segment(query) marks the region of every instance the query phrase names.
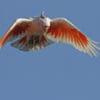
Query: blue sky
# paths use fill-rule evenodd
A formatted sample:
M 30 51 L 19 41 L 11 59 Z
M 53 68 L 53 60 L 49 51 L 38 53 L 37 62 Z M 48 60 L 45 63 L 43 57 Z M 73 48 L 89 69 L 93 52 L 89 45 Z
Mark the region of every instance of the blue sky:
M 4 48 L 0 50 L 0 100 L 99 100 L 100 98 L 100 57 L 96 57 L 92 58 L 85 54 L 81 53 L 72 47 L 68 45 L 58 44 L 54 44 L 40 51 L 36 52 L 27 52 L 29 53 L 19 51 L 16 49 L 11 47 L 8 42 L 8 44 L 4 46 Z M 100 42 L 100 15 L 99 11 L 100 7 L 100 0 L 0 0 L 0 37 L 2 37 L 15 20 L 20 17 L 29 17 L 36 16 L 40 15 L 41 11 L 45 11 L 45 13 L 48 17 L 52 18 L 61 17 L 66 17 L 72 22 L 82 31 L 88 36 L 94 40 Z

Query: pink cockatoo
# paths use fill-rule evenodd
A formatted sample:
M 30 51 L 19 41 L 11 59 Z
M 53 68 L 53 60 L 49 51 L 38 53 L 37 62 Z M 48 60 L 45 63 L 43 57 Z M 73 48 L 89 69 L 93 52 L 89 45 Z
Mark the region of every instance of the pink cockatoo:
M 61 18 L 51 19 L 45 16 L 43 15 L 45 14 L 41 14 L 39 17 L 35 17 L 27 19 L 28 18 L 18 18 L 6 33 L 0 40 L 0 48 L 7 42 L 11 41 L 11 45 L 14 47 L 18 48 L 19 50 L 26 51 L 31 51 L 38 50 L 47 46 L 53 43 L 58 42 L 69 44 L 71 45 L 80 51 L 89 54 L 91 56 L 95 56 L 97 55 L 97 51 L 100 50 L 100 49 L 96 44 L 96 42 L 95 42 L 82 33 L 79 29 L 68 20 L 65 18 Z

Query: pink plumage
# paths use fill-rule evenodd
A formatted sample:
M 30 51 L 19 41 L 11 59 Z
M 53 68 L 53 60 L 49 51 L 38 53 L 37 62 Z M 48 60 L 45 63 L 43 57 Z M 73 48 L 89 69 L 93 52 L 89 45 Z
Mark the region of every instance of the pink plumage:
M 16 20 L 16 21 L 10 28 L 0 41 L 0 47 L 2 47 L 6 42 L 11 41 L 11 45 L 14 47 L 18 48 L 18 49 L 23 51 L 38 50 L 42 48 L 55 42 L 60 42 L 68 44 L 70 44 L 80 51 L 81 51 L 90 55 L 91 56 L 95 56 L 97 55 L 97 51 L 100 50 L 100 49 L 96 44 L 96 42 L 95 42 L 82 33 L 78 28 L 71 23 L 71 22 L 64 18 L 51 19 L 47 17 L 42 14 L 40 15 L 42 16 L 30 18 L 28 19 L 24 18 L 20 18 Z

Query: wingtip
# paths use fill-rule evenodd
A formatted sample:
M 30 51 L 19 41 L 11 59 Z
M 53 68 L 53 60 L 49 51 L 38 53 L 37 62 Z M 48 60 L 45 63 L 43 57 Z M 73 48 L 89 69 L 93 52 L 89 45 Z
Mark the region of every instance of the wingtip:
M 1 48 L 2 48 L 1 44 L 0 47 Z
M 99 43 L 96 42 L 90 39 L 89 38 L 89 43 L 87 53 L 92 57 L 96 57 L 100 56 L 100 48 Z
M 1 38 L 0 41 L 0 48 L 2 48 Z

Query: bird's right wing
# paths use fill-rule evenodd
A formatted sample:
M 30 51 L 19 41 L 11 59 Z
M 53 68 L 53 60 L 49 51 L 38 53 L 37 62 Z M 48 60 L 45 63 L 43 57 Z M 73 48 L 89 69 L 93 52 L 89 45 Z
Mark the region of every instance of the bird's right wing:
M 8 41 L 13 40 L 17 37 L 19 36 L 20 38 L 27 34 L 30 34 L 33 30 L 34 32 L 34 28 L 32 27 L 33 25 L 32 26 L 33 22 L 32 24 L 32 19 L 26 19 L 20 18 L 16 20 L 16 21 L 10 28 L 3 37 L 4 38 L 0 39 L 0 47 L 1 47 Z
M 50 43 L 54 43 L 53 42 L 43 35 L 42 34 L 38 35 L 37 36 L 38 32 L 38 31 L 40 27 L 38 26 L 38 22 L 36 19 L 35 22 L 33 18 L 29 19 L 18 19 L 11 27 L 8 31 L 3 37 L 4 38 L 0 39 L 0 47 L 1 47 L 8 41 L 12 41 L 11 45 L 14 47 L 20 49 L 18 50 L 27 51 L 31 51 L 38 50 L 46 46 L 52 44 Z M 37 29 L 37 33 L 36 31 Z

